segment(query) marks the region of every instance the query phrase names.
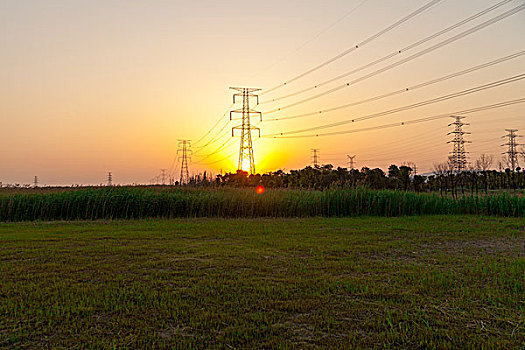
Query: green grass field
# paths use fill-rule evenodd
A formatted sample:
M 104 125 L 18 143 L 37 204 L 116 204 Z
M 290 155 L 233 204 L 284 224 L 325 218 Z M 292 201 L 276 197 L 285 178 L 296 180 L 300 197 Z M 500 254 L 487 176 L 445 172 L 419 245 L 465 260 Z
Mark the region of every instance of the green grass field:
M 474 216 L 425 216 L 421 217 L 395 218 L 215 219 L 192 219 L 94 222 L 0 223 L 0 348 L 222 348 L 226 349 L 331 347 L 338 348 L 424 348 L 518 349 L 525 347 L 525 224 L 523 218 L 485 218 Z

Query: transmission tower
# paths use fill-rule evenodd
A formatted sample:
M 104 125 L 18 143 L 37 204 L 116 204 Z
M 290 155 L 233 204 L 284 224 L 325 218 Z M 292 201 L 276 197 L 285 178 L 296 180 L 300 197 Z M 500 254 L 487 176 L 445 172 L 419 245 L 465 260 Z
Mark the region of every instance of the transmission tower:
M 412 162 L 410 167 L 411 167 L 413 171 L 413 175 L 416 176 L 417 174 L 417 166 L 416 164 Z
M 312 149 L 312 159 L 314 167 L 317 168 L 319 167 L 319 149 Z
M 178 148 L 177 154 L 182 153 L 178 158 L 181 162 L 180 185 L 189 183 L 190 179 L 189 172 L 188 161 L 191 160 L 192 151 L 191 150 L 191 141 L 183 139 L 178 141 L 178 145 L 179 149 Z
M 351 155 L 347 155 L 348 161 L 348 165 L 350 170 L 354 170 L 355 166 L 355 163 L 356 155 L 350 156 Z
M 233 102 L 236 103 L 237 98 L 242 97 L 243 103 L 242 109 L 238 109 L 230 111 L 230 120 L 233 120 L 233 114 L 242 114 L 242 121 L 241 125 L 232 128 L 232 137 L 234 136 L 234 132 L 237 128 L 241 130 L 240 147 L 238 165 L 238 170 L 249 169 L 249 174 L 256 174 L 253 152 L 252 139 L 252 130 L 257 130 L 260 138 L 260 129 L 251 125 L 251 115 L 259 115 L 261 122 L 262 120 L 262 113 L 252 109 L 250 109 L 250 98 L 256 98 L 258 106 L 259 102 L 258 95 L 253 93 L 261 89 L 251 88 L 239 88 L 233 87 L 230 89 L 237 91 L 233 96 Z
M 107 186 L 112 186 L 112 172 L 108 172 L 107 177 Z
M 38 176 L 34 176 L 34 186 L 35 188 L 38 187 L 39 179 L 38 181 Z
M 403 165 L 407 166 L 412 169 L 412 175 L 415 176 L 417 175 L 417 166 L 415 162 L 410 161 L 406 161 L 400 164 Z
M 466 117 L 458 116 L 452 116 L 456 121 L 448 125 L 449 126 L 454 125 L 454 131 L 447 134 L 449 135 L 454 134 L 454 139 L 447 143 L 453 143 L 453 150 L 450 157 L 452 169 L 456 174 L 466 170 L 467 164 L 467 159 L 466 152 L 464 147 L 465 143 L 471 143 L 470 141 L 464 140 L 463 136 L 466 134 L 470 134 L 470 132 L 463 131 L 463 126 L 470 125 L 461 121 Z
M 514 172 L 519 166 L 518 161 L 518 153 L 519 153 L 517 149 L 520 144 L 516 142 L 516 138 L 521 137 L 521 136 L 516 134 L 518 130 L 516 129 L 504 129 L 509 133 L 502 138 L 508 137 L 508 142 L 501 146 L 508 146 L 508 151 L 503 153 L 508 155 L 508 161 L 510 169 Z
M 160 169 L 161 173 L 160 174 L 161 183 L 162 185 L 166 185 L 167 175 L 167 169 Z

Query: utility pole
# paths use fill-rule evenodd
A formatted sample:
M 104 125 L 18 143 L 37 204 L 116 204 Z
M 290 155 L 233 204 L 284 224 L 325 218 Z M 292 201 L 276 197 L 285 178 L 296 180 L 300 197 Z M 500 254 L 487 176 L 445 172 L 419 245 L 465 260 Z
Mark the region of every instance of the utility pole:
M 451 162 L 452 170 L 457 174 L 462 172 L 466 169 L 467 165 L 467 158 L 464 143 L 471 143 L 470 141 L 464 140 L 463 135 L 471 133 L 463 131 L 463 126 L 470 125 L 461 121 L 466 117 L 458 116 L 452 116 L 456 121 L 447 126 L 450 126 L 454 125 L 454 131 L 448 133 L 447 135 L 454 134 L 454 139 L 446 143 L 453 143 L 453 149 L 451 153 Z
M 181 185 L 189 183 L 190 179 L 189 173 L 188 160 L 192 161 L 191 160 L 192 151 L 191 150 L 191 140 L 182 139 L 178 140 L 178 144 L 179 150 L 178 148 L 177 154 L 182 153 L 178 158 L 181 162 L 180 183 Z
M 250 175 L 256 173 L 253 153 L 252 136 L 252 130 L 257 130 L 260 138 L 260 129 L 251 125 L 251 115 L 259 115 L 261 122 L 262 120 L 262 113 L 250 108 L 250 98 L 256 98 L 258 106 L 259 102 L 258 95 L 253 93 L 261 89 L 251 88 L 239 88 L 233 87 L 229 88 L 238 92 L 233 95 L 233 101 L 235 104 L 238 97 L 242 97 L 243 103 L 242 109 L 238 109 L 230 111 L 230 120 L 233 120 L 233 114 L 242 114 L 242 121 L 241 125 L 232 128 L 232 137 L 234 136 L 234 132 L 237 128 L 241 130 L 240 147 L 239 153 L 238 168 L 237 170 L 249 170 Z
M 348 165 L 350 170 L 354 170 L 355 166 L 355 163 L 356 155 L 350 156 L 351 155 L 347 155 L 348 161 Z
M 312 149 L 312 159 L 314 167 L 314 168 L 318 168 L 319 166 L 319 149 Z
M 521 137 L 521 136 L 516 134 L 518 130 L 516 129 L 504 129 L 509 133 L 502 138 L 508 137 L 508 142 L 501 146 L 508 146 L 508 151 L 503 153 L 508 155 L 508 161 L 510 169 L 514 172 L 519 166 L 518 153 L 519 153 L 517 149 L 520 144 L 516 142 L 516 138 Z
M 108 172 L 107 177 L 107 186 L 112 186 L 112 172 Z
M 34 186 L 35 188 L 38 187 L 39 179 L 38 181 L 38 176 L 34 176 Z

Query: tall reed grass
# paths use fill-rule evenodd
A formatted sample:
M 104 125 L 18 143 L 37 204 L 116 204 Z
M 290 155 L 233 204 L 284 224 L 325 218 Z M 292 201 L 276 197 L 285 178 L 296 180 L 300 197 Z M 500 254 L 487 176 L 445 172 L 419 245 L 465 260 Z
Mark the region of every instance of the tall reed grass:
M 268 190 L 262 195 L 256 194 L 254 190 L 242 189 L 171 189 L 159 191 L 146 188 L 117 187 L 113 188 L 83 189 L 56 193 L 0 195 L 0 221 L 127 219 L 151 218 L 204 217 L 301 217 L 324 216 L 328 217 L 357 216 L 404 216 L 438 214 L 468 214 L 525 217 L 525 197 L 502 194 L 490 196 L 466 196 L 456 199 L 430 194 L 419 194 L 408 192 L 367 190 L 369 189 L 314 191 L 286 190 Z

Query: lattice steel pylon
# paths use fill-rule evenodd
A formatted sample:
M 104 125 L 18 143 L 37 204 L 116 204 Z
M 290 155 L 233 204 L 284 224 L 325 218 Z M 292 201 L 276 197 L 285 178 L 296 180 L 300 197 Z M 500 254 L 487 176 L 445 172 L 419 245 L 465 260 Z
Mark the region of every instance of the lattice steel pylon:
M 191 162 L 191 157 L 192 153 L 191 149 L 191 140 L 182 139 L 178 141 L 178 145 L 179 149 L 177 151 L 177 155 L 182 151 L 182 155 L 177 158 L 181 162 L 180 181 L 180 185 L 188 184 L 190 180 L 189 171 L 188 160 L 189 158 Z
M 319 149 L 312 149 L 312 160 L 314 168 L 318 168 L 319 166 Z
M 516 138 L 521 137 L 520 135 L 517 135 L 517 129 L 504 129 L 509 133 L 502 138 L 508 137 L 508 142 L 501 146 L 508 146 L 508 151 L 503 153 L 508 155 L 508 161 L 510 169 L 514 172 L 519 166 L 518 153 L 518 146 L 522 145 L 516 142 Z
M 347 155 L 349 168 L 350 170 L 354 170 L 355 166 L 355 163 L 356 155 L 350 156 L 351 155 Z
M 249 169 L 249 174 L 256 174 L 253 151 L 252 136 L 252 130 L 257 130 L 260 138 L 260 129 L 251 125 L 251 115 L 258 114 L 262 122 L 262 113 L 250 108 L 250 98 L 256 98 L 258 106 L 259 102 L 258 95 L 253 93 L 261 89 L 251 88 L 243 88 L 233 87 L 230 89 L 237 91 L 233 96 L 233 101 L 235 104 L 238 97 L 242 97 L 243 104 L 242 109 L 238 109 L 230 111 L 230 120 L 233 120 L 233 114 L 241 114 L 242 124 L 232 128 L 232 137 L 235 136 L 235 130 L 241 130 L 240 145 L 238 164 L 238 170 L 245 171 Z
M 466 134 L 470 134 L 470 132 L 463 131 L 463 126 L 470 125 L 461 121 L 466 117 L 458 116 L 452 116 L 456 120 L 447 126 L 450 126 L 454 125 L 454 131 L 448 133 L 447 135 L 454 134 L 454 139 L 447 143 L 453 143 L 453 148 L 450 159 L 451 163 L 452 170 L 457 174 L 463 172 L 467 167 L 468 162 L 467 159 L 467 153 L 469 153 L 465 151 L 465 143 L 471 143 L 470 141 L 464 140 L 463 136 Z

